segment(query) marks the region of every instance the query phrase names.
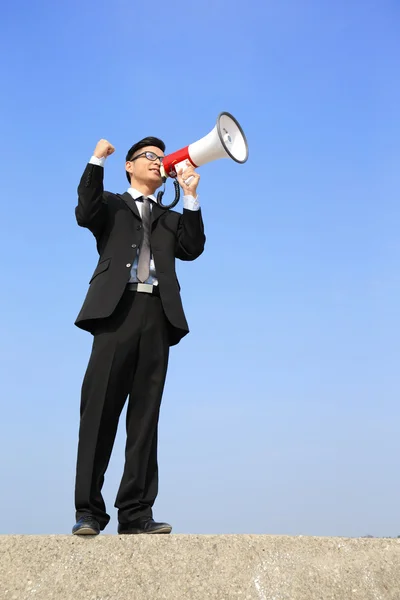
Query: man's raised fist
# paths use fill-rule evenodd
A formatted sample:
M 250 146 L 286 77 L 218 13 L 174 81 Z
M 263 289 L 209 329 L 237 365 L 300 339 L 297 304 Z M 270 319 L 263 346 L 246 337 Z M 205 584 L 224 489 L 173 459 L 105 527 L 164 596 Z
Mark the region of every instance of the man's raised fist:
M 111 143 L 104 139 L 100 139 L 102 140 L 99 140 L 94 151 L 94 155 L 98 158 L 106 158 L 112 154 L 115 150 L 114 146 Z

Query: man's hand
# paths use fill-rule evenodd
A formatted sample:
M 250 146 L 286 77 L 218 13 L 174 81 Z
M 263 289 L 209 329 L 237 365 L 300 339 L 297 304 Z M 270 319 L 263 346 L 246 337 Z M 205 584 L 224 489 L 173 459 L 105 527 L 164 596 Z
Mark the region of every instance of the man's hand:
M 111 143 L 104 139 L 100 139 L 95 148 L 94 152 L 94 156 L 98 158 L 106 158 L 112 154 L 115 150 L 114 146 Z
M 185 196 L 193 196 L 195 199 L 197 196 L 197 188 L 200 178 L 199 174 L 195 170 L 195 169 L 188 159 L 186 162 L 187 167 L 178 171 L 177 179 L 183 191 Z M 188 179 L 189 183 L 185 183 Z

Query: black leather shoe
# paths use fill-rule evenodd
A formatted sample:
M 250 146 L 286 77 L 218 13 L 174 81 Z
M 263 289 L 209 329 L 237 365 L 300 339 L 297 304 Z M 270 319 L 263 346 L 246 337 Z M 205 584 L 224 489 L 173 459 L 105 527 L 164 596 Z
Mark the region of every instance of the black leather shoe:
M 128 523 L 126 524 L 118 524 L 118 534 L 169 534 L 172 530 L 172 526 L 166 523 L 158 523 L 154 521 L 151 517 L 142 517 Z
M 88 515 L 89 516 L 84 516 L 80 518 L 72 529 L 72 533 L 76 535 L 98 535 L 100 532 L 100 526 L 97 520 L 93 517 Z

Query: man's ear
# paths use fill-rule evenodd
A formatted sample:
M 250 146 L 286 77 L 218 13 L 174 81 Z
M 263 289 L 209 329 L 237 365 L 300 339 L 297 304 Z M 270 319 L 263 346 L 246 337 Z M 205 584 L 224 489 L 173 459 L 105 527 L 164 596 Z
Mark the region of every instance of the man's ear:
M 125 168 L 128 173 L 132 174 L 133 170 L 133 166 L 131 162 L 129 161 L 127 161 L 125 165 Z

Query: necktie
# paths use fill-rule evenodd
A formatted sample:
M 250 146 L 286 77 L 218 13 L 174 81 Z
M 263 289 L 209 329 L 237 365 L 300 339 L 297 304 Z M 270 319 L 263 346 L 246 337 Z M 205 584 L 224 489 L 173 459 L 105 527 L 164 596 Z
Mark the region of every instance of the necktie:
M 142 216 L 143 236 L 142 241 L 140 246 L 137 273 L 137 278 L 139 282 L 144 283 L 149 278 L 150 268 L 150 257 L 151 253 L 150 240 L 150 228 L 151 224 L 150 213 L 150 201 L 147 197 L 143 197 Z

